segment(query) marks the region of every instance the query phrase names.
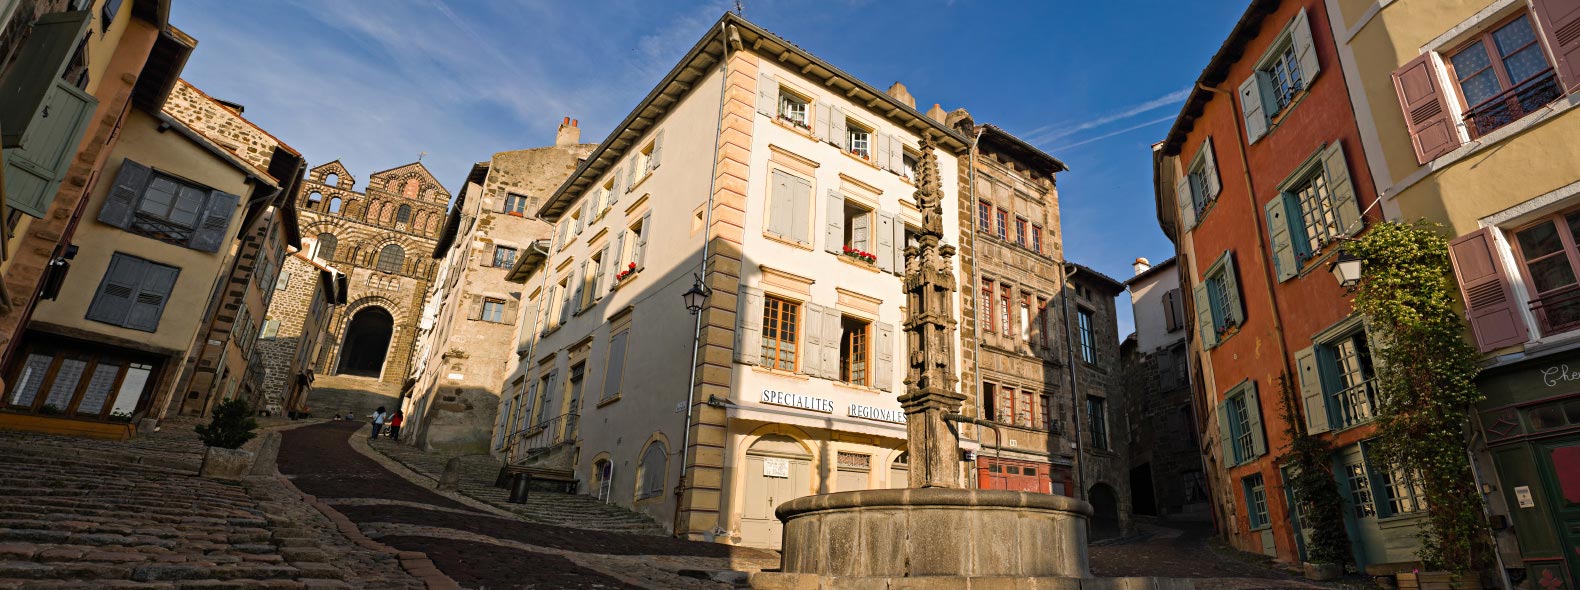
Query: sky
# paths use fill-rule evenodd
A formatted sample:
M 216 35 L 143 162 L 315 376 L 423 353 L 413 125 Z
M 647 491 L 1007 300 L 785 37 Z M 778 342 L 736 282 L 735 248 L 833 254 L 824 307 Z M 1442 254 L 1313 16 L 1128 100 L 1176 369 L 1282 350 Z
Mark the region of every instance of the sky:
M 340 158 L 362 189 L 369 174 L 420 159 L 451 192 L 457 192 L 471 165 L 496 152 L 551 144 L 562 117 L 579 118 L 583 142 L 600 142 L 725 11 L 737 3 L 633 0 L 261 0 L 250 2 L 175 0 L 170 22 L 199 40 L 183 77 L 212 96 L 246 105 L 245 116 L 303 153 L 312 166 Z M 740 1 L 745 17 L 878 88 L 903 81 L 924 112 L 933 104 L 969 110 L 978 123 L 994 123 L 1064 161 L 1071 169 L 1057 176 L 1066 257 L 1122 281 L 1133 274 L 1131 263 L 1140 256 L 1158 263 L 1174 251 L 1156 223 L 1149 146 L 1164 137 L 1194 81 L 1244 9 L 1244 3 L 1221 0 L 1134 0 L 1126 2 L 918 0 Z M 1133 330 L 1127 296 L 1120 295 L 1119 335 Z

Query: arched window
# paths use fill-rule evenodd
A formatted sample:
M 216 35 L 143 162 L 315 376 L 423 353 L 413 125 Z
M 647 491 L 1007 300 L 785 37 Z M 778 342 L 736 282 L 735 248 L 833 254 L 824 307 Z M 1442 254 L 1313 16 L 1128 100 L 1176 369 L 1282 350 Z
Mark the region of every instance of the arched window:
M 342 203 L 342 199 L 338 197 L 332 197 L 329 202 L 329 212 L 334 213 L 339 213 L 341 209 Z
M 328 173 L 325 177 L 324 184 L 334 186 L 338 186 L 338 182 L 339 176 L 335 173 Z
M 412 213 L 412 208 L 408 205 L 402 204 L 396 212 L 395 221 L 398 223 L 405 223 L 409 221 Z
M 667 453 L 663 443 L 655 441 L 644 452 L 638 468 L 637 481 L 640 486 L 636 494 L 638 500 L 662 495 L 666 481 Z
M 317 236 L 317 252 L 316 257 L 323 260 L 330 261 L 334 260 L 335 252 L 337 244 L 337 239 L 332 233 L 322 233 Z
M 307 204 L 309 208 L 316 208 L 321 202 L 323 197 L 321 193 L 317 191 L 313 191 L 309 193 L 307 200 Z
M 377 269 L 382 272 L 391 273 L 399 273 L 402 269 L 404 258 L 404 251 L 402 247 L 396 244 L 389 244 L 381 248 L 377 263 Z

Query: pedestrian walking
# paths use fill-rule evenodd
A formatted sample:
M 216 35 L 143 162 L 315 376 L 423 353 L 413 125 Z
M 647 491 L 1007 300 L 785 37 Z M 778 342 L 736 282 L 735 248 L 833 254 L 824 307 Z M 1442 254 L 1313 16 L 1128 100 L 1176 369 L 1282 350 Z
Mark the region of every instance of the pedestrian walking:
M 403 422 L 403 411 L 397 409 L 389 422 L 390 429 L 388 437 L 392 440 L 398 440 L 399 432 Z
M 379 435 L 387 418 L 386 409 L 380 405 L 372 415 L 372 430 L 369 439 L 370 441 L 376 439 Z

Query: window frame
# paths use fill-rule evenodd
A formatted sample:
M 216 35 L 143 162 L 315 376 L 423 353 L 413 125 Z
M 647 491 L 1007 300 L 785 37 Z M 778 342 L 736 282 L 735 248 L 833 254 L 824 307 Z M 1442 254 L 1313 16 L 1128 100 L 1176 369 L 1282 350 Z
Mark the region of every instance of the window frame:
M 1043 246 L 1042 235 L 1043 229 L 1040 225 L 1033 223 L 1035 224 L 1031 224 L 1031 234 L 1032 250 L 1039 254 L 1043 254 Z
M 530 198 L 525 195 L 513 192 L 507 192 L 504 201 L 503 212 L 508 215 L 520 217 L 525 217 L 530 202 Z
M 1567 218 L 1570 214 L 1580 214 L 1580 207 L 1571 207 L 1541 217 L 1510 229 L 1504 230 L 1504 237 L 1518 262 L 1520 278 L 1531 300 L 1538 300 L 1546 296 L 1556 295 L 1572 290 L 1580 289 L 1580 244 L 1576 240 L 1575 231 L 1580 231 L 1580 227 L 1571 227 Z M 1535 284 L 1530 266 L 1533 261 L 1526 255 L 1519 239 L 1520 233 L 1549 222 L 1553 223 L 1562 247 L 1557 251 L 1537 257 L 1536 262 L 1562 255 L 1568 259 L 1571 276 L 1576 280 L 1568 285 L 1540 292 Z
M 995 235 L 1002 240 L 1008 240 L 1008 233 L 1009 215 L 1008 211 L 1001 207 L 995 209 L 997 210 L 995 219 L 997 223 Z
M 988 200 L 978 200 L 978 219 L 980 226 L 979 231 L 985 233 L 991 233 L 993 226 L 993 213 L 994 207 Z
M 873 322 L 869 319 L 842 313 L 839 352 L 839 382 L 859 386 L 871 386 L 873 379 L 873 355 L 872 336 Z M 856 322 L 861 324 L 858 330 L 846 332 L 845 322 Z M 858 370 L 855 364 L 860 363 L 860 380 L 853 378 Z
M 776 370 L 794 372 L 799 370 L 802 364 L 803 351 L 800 341 L 803 316 L 802 311 L 803 302 L 772 294 L 764 294 L 764 301 L 762 327 L 763 341 L 760 353 L 760 362 L 762 366 Z M 789 337 L 785 339 L 784 316 L 786 311 L 792 312 Z M 786 342 L 790 345 L 788 368 L 782 366 L 785 362 L 784 355 Z M 773 337 L 769 336 L 769 321 L 776 322 Z M 767 355 L 770 339 L 774 343 L 772 356 Z M 770 316 L 772 310 L 776 315 Z M 773 309 L 777 303 L 778 309 Z
M 1029 224 L 1028 220 L 1024 217 L 1016 215 L 1014 220 L 1015 234 L 1015 238 L 1016 244 L 1023 248 L 1028 248 L 1028 232 Z
M 506 301 L 501 299 L 489 297 L 484 297 L 480 303 L 480 319 L 492 323 L 505 323 L 505 312 L 508 305 Z M 498 313 L 496 314 L 491 314 L 491 310 Z M 491 315 L 497 315 L 497 317 L 491 317 Z
M 853 118 L 846 117 L 845 128 L 844 149 L 847 153 L 864 161 L 871 161 L 873 157 L 873 146 L 875 130 Z M 865 148 L 857 148 L 858 140 Z
M 1088 426 L 1093 448 L 1100 450 L 1111 450 L 1106 413 L 1106 398 L 1100 396 L 1086 395 Z
M 1095 338 L 1095 311 L 1083 306 L 1077 306 L 1077 328 L 1080 357 L 1082 361 L 1096 366 L 1098 360 Z
M 1014 338 L 1013 322 L 1010 316 L 1010 311 L 1012 308 L 1013 289 L 1010 284 L 1001 282 L 999 285 L 1000 290 L 998 296 L 999 316 L 1001 335 L 1007 338 Z
M 511 246 L 495 244 L 491 266 L 497 268 L 508 268 L 512 267 L 519 254 L 519 249 Z M 501 261 L 500 256 L 504 251 L 508 251 L 509 255 L 505 261 Z
M 986 315 L 986 321 L 979 322 L 983 325 L 983 332 L 991 334 L 997 332 L 995 328 L 998 319 L 994 309 L 995 307 L 996 288 L 994 280 L 989 278 L 983 278 L 980 288 L 980 293 L 982 296 L 981 311 Z
M 795 126 L 807 132 L 811 131 L 813 113 L 812 100 L 789 90 L 782 83 L 779 87 L 779 93 L 775 110 L 776 119 Z M 802 110 L 800 121 L 786 114 L 787 102 L 798 103 Z
M 1473 37 L 1465 40 L 1445 51 L 1440 51 L 1441 60 L 1453 85 L 1454 94 L 1463 114 L 1491 103 L 1519 86 L 1540 78 L 1544 72 L 1552 72 L 1555 67 L 1548 47 L 1534 15 L 1526 8 L 1522 8 L 1484 28 Z M 1493 35 L 1511 25 L 1522 18 L 1526 20 L 1533 34 L 1533 41 L 1510 53 L 1511 57 L 1536 45 L 1547 67 L 1515 84 L 1507 71 L 1503 56 L 1499 54 Z M 1453 58 L 1479 44 L 1486 51 L 1489 63 L 1486 69 L 1476 71 L 1476 75 L 1490 69 L 1500 86 L 1498 91 L 1486 99 L 1474 104 L 1469 103 Z M 1560 90 L 1560 99 L 1564 94 Z
M 1265 480 L 1262 473 L 1258 472 L 1241 478 L 1242 491 L 1245 497 L 1247 518 L 1250 530 L 1254 531 L 1271 528 L 1271 523 L 1268 512 Z
M 392 242 L 381 246 L 377 255 L 374 266 L 375 270 L 388 274 L 400 274 L 404 271 L 405 265 L 405 249 L 400 245 Z M 399 259 L 394 261 L 393 269 L 386 268 L 386 255 L 392 252 L 399 253 Z

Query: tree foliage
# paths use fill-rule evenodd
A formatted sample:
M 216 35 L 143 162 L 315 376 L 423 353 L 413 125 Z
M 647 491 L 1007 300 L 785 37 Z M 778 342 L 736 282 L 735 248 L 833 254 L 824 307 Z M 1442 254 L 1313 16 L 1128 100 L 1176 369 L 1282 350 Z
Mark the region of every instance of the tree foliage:
M 1287 435 L 1290 441 L 1279 463 L 1292 466 L 1291 473 L 1285 483 L 1290 487 L 1296 502 L 1302 526 L 1310 531 L 1307 543 L 1307 562 L 1319 564 L 1342 564 L 1350 562 L 1350 545 L 1344 519 L 1344 501 L 1338 489 L 1332 466 L 1332 447 L 1325 439 L 1309 435 L 1296 409 L 1301 405 L 1288 374 L 1280 378 L 1280 397 Z
M 220 403 L 215 409 L 209 424 L 196 426 L 195 429 L 205 445 L 228 449 L 237 449 L 257 435 L 253 431 L 257 426 L 256 421 L 251 416 L 252 410 L 244 400 L 232 399 Z

